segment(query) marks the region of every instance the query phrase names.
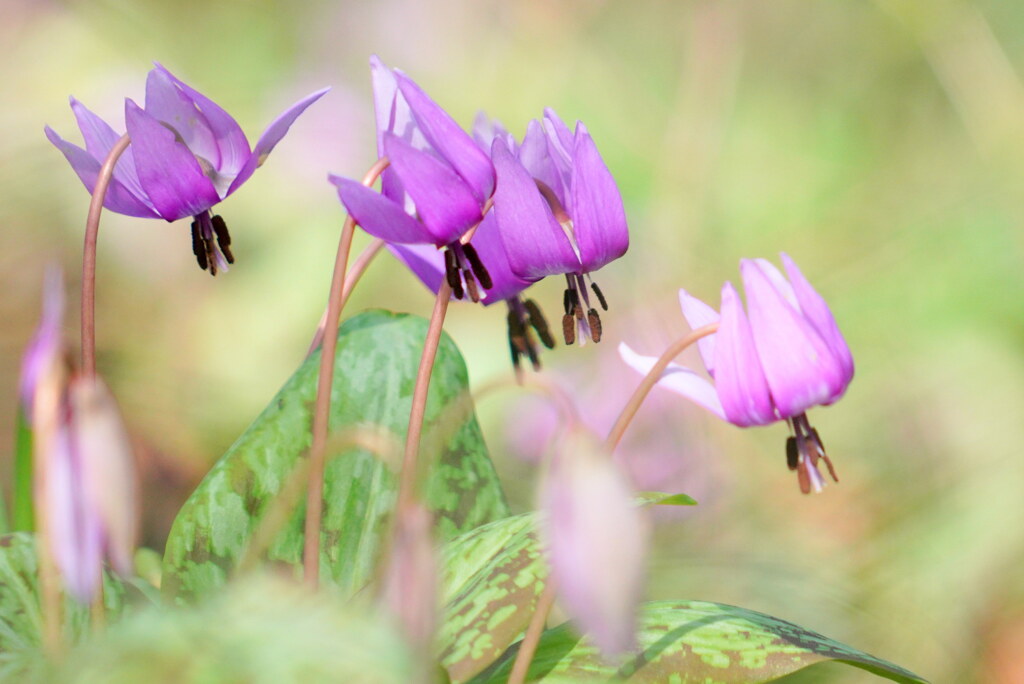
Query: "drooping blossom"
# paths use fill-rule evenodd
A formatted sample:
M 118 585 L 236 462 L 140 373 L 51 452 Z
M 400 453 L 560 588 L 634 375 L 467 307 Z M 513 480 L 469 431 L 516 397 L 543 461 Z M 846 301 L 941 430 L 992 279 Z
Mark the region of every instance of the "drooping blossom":
M 383 171 L 379 193 L 352 179 L 332 175 L 328 178 L 336 186 L 342 203 L 363 229 L 388 243 L 400 245 L 429 245 L 444 250 L 445 276 L 458 300 L 468 293 L 475 301 L 480 299 L 480 289 L 490 289 L 493 284 L 489 271 L 473 246 L 459 242 L 464 234 L 482 221 L 495 185 L 495 171 L 488 156 L 452 118 L 401 71 L 388 68 L 376 57 L 371 57 L 371 66 L 377 127 L 378 156 L 389 160 L 390 165 Z
M 788 279 L 771 263 L 762 259 L 741 261 L 741 273 L 747 297 L 746 314 L 735 288 L 727 281 L 722 289 L 720 313 L 684 291 L 680 291 L 682 311 L 689 324 L 695 329 L 718 321 L 718 331 L 698 343 L 703 362 L 714 384 L 690 369 L 671 363 L 658 383 L 694 401 L 721 418 L 743 428 L 786 420 L 792 433 L 786 446 L 788 468 L 797 471 L 802 492 L 820 491 L 825 483 L 818 469 L 819 461 L 824 461 L 833 479 L 838 481 L 819 435 L 807 420 L 806 411 L 816 405 L 828 405 L 841 398 L 854 374 L 853 358 L 829 308 L 788 255 L 781 255 Z M 644 374 L 654 366 L 657 358 L 641 356 L 623 343 L 619 350 L 627 365 Z
M 288 108 L 270 124 L 252 149 L 238 123 L 225 110 L 157 64 L 146 79 L 145 107 L 139 107 L 132 99 L 125 100 L 125 122 L 131 144 L 116 164 L 103 205 L 111 211 L 135 217 L 162 218 L 169 222 L 191 216 L 192 247 L 200 267 L 214 275 L 234 261 L 225 220 L 210 212 L 214 206 L 238 189 L 266 159 L 300 114 L 327 92 L 326 88 L 312 93 Z M 85 143 L 85 150 L 63 139 L 48 126 L 44 129 L 49 140 L 63 153 L 89 192 L 94 190 L 102 164 L 120 137 L 112 127 L 72 97 L 70 102 Z
M 495 196 L 494 209 L 512 272 L 520 277 L 535 280 L 550 275 L 564 274 L 567 281 L 564 303 L 563 331 L 567 345 L 575 341 L 578 330 L 598 342 L 601 337 L 601 322 L 596 307 L 592 306 L 586 284 L 588 280 L 601 307 L 607 311 L 607 303 L 602 292 L 591 279 L 590 274 L 623 255 L 628 249 L 628 227 L 619 190 L 585 125 L 578 121 L 573 133 L 550 108 L 545 110 L 543 121 L 531 121 L 520 146 L 500 128 L 493 136 L 490 153 L 500 180 Z
M 635 643 L 636 613 L 642 593 L 645 563 L 650 534 L 650 523 L 646 512 L 635 504 L 633 490 L 624 474 L 596 436 L 584 428 L 577 426 L 567 429 L 541 484 L 540 507 L 542 517 L 541 534 L 560 602 L 568 614 L 606 655 L 617 655 L 629 650 Z
M 433 516 L 424 506 L 414 503 L 407 506 L 399 506 L 396 512 L 392 541 L 383 580 L 382 598 L 388 610 L 417 654 L 429 658 L 438 624 L 439 608 L 439 560 L 433 537 Z
M 69 592 L 81 602 L 90 602 L 101 584 L 103 559 L 108 559 L 116 571 L 126 576 L 131 573 L 137 521 L 137 498 L 130 444 L 115 401 L 100 379 L 73 374 L 67 361 L 64 344 L 59 332 L 63 309 L 62 279 L 51 272 L 47 275 L 43 318 L 22 365 L 22 399 L 27 403 L 33 437 L 34 495 L 39 532 Z

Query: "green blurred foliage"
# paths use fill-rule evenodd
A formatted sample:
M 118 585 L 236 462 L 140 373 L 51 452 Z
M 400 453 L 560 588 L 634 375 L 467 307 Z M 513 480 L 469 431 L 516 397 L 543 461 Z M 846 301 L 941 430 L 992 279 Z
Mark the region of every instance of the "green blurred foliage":
M 1024 557 L 1024 462 L 1018 456 L 1024 433 L 1024 201 L 1024 5 L 950 0 L 651 2 L 457 0 L 174 2 L 2 0 L 0 138 L 0 381 L 9 389 L 0 405 L 1 478 L 8 487 L 18 362 L 38 315 L 43 264 L 63 263 L 74 300 L 87 195 L 42 133 L 44 122 L 77 141 L 67 94 L 119 122 L 123 96 L 141 99 L 148 63 L 156 59 L 231 111 L 253 139 L 283 106 L 323 84 L 335 89 L 297 124 L 260 171 L 220 208 L 233 230 L 238 265 L 215 280 L 195 268 L 186 226 L 107 215 L 100 235 L 98 298 L 99 366 L 121 401 L 138 446 L 147 489 L 146 544 L 160 549 L 174 513 L 217 455 L 226 449 L 300 362 L 322 309 L 342 214 L 324 173 L 360 176 L 373 160 L 373 124 L 366 59 L 372 51 L 405 70 L 467 126 L 481 107 L 519 133 L 546 105 L 586 121 L 624 192 L 633 238 L 631 253 L 599 274 L 611 304 L 602 344 L 546 354 L 553 373 L 587 370 L 593 385 L 567 388 L 620 406 L 636 380 L 620 370 L 614 347 L 623 339 L 650 354 L 685 330 L 674 301 L 679 286 L 715 303 L 723 280 L 737 280 L 736 259 L 788 251 L 831 304 L 857 359 L 857 378 L 840 404 L 813 414 L 843 480 L 820 496 L 801 497 L 783 463 L 783 427 L 738 432 L 682 402 L 664 402 L 665 429 L 684 423 L 686 437 L 667 447 L 712 491 L 681 485 L 702 504 L 660 531 L 649 598 L 694 598 L 741 605 L 794 621 L 940 681 L 1020 682 L 1019 648 L 1024 639 L 1024 587 L 1018 569 Z M 509 375 L 501 310 L 454 306 L 447 329 L 464 352 L 474 384 Z M 374 306 L 425 314 L 432 298 L 386 254 L 374 264 L 350 303 L 351 312 Z M 503 456 L 505 425 L 517 417 L 517 397 L 483 403 L 484 429 L 503 472 L 521 484 L 512 494 L 520 509 L 531 505 L 533 468 Z M 558 308 L 558 283 L 544 283 L 533 294 L 552 313 Z M 838 668 L 827 681 L 861 681 Z

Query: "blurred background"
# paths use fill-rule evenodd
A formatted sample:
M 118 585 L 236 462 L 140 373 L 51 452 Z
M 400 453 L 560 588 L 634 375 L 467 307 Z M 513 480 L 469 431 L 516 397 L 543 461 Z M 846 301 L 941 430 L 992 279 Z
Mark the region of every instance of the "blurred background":
M 189 250 L 189 226 L 105 214 L 99 246 L 98 365 L 119 397 L 138 445 L 147 485 L 145 543 L 160 550 L 175 511 L 205 472 L 301 362 L 323 307 L 343 213 L 325 177 L 328 171 L 359 177 L 374 160 L 374 127 L 367 59 L 372 52 L 406 71 L 465 126 L 481 108 L 520 134 L 545 105 L 586 122 L 623 191 L 633 239 L 628 255 L 596 275 L 610 302 L 603 343 L 545 353 L 546 375 L 572 392 L 593 428 L 604 432 L 638 380 L 616 356 L 619 341 L 652 355 L 687 330 L 676 305 L 680 286 L 716 305 L 723 280 L 738 280 L 737 259 L 789 252 L 829 302 L 854 352 L 858 374 L 842 402 L 811 413 L 843 480 L 817 496 L 802 496 L 784 463 L 784 426 L 738 431 L 674 395 L 658 391 L 631 429 L 621 454 L 642 488 L 689 492 L 702 503 L 660 525 L 648 592 L 651 598 L 695 598 L 731 603 L 778 615 L 908 667 L 937 682 L 1022 682 L 1024 674 L 1024 329 L 1024 5 L 996 1 L 654 2 L 444 0 L 271 2 L 267 1 L 0 0 L 0 131 L 0 384 L 0 482 L 8 490 L 19 357 L 38 319 L 43 266 L 62 263 L 70 291 L 69 338 L 76 344 L 81 240 L 88 197 L 61 155 L 42 136 L 44 123 L 80 142 L 66 96 L 72 94 L 120 128 L 125 95 L 142 102 L 145 75 L 154 59 L 232 112 L 252 141 L 285 106 L 324 84 L 334 89 L 299 120 L 262 169 L 219 209 L 232 229 L 237 266 L 214 279 L 199 270 Z M 490 447 L 517 510 L 531 506 L 539 442 L 522 439 L 551 419 L 538 400 L 510 391 L 478 407 Z M 455 305 L 447 328 L 466 356 L 474 385 L 510 375 L 502 309 Z M 357 289 L 347 313 L 377 307 L 428 314 L 433 297 L 388 255 L 380 256 Z M 550 281 L 530 291 L 557 325 L 563 285 Z M 802 681 L 865 682 L 867 674 L 831 666 Z

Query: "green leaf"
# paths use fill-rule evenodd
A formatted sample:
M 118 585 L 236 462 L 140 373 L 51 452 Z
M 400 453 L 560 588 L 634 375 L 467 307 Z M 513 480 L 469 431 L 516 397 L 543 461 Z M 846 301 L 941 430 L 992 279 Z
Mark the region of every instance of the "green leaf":
M 443 613 L 438 641 L 441 649 L 440 661 L 447 670 L 453 682 L 463 682 L 491 664 L 527 627 L 548 573 L 535 535 L 536 519 L 534 514 L 525 514 L 496 521 L 456 538 L 445 547 L 443 557 L 444 574 L 442 579 Z
M 42 649 L 42 619 L 38 584 L 37 557 L 34 536 L 29 533 L 21 532 L 0 537 L 0 681 L 22 681 L 43 664 Z M 63 623 L 62 634 L 65 643 L 75 643 L 88 633 L 90 628 L 89 608 L 67 597 L 62 605 Z M 121 614 L 125 600 L 125 586 L 108 576 L 104 576 L 104 602 L 108 620 L 114 620 Z
M 696 500 L 684 493 L 672 494 L 651 491 L 653 492 L 641 492 L 636 495 L 638 504 L 643 505 L 687 506 L 693 506 L 699 504 Z
M 371 684 L 402 684 L 418 681 L 416 664 L 401 638 L 385 617 L 366 609 L 357 612 L 329 592 L 312 593 L 293 582 L 251 575 L 198 605 L 168 610 L 154 607 L 138 611 L 70 653 L 65 663 L 45 680 L 49 684 L 137 684 L 141 682 L 174 682 L 180 684 L 206 684 L 236 682 L 355 682 Z
M 34 527 L 33 488 L 33 450 L 32 433 L 20 401 L 17 412 L 13 494 L 12 499 L 11 523 L 12 531 L 32 531 Z
M 854 666 L 888 679 L 905 684 L 919 684 L 927 681 L 900 667 L 783 620 L 742 608 L 700 601 L 660 601 L 642 606 L 638 636 L 639 651 L 615 666 L 607 664 L 596 650 L 567 623 L 545 632 L 530 668 L 528 680 L 550 682 L 567 677 L 643 683 L 703 684 L 768 682 L 820 662 L 835 661 Z M 516 644 L 500 661 L 473 680 L 471 684 L 495 684 L 506 682 L 518 648 Z
M 281 491 L 310 444 L 311 408 L 315 398 L 319 360 L 319 352 L 305 361 L 256 420 L 215 465 L 183 507 L 173 525 L 166 547 L 162 582 L 164 595 L 187 601 L 222 585 L 237 563 L 264 514 Z M 346 321 L 339 331 L 329 428 L 334 433 L 356 426 L 375 426 L 391 432 L 400 444 L 405 438 L 415 377 L 428 323 L 420 317 L 371 310 Z M 351 594 L 369 583 L 381 551 L 381 535 L 395 499 L 397 477 L 387 465 L 366 450 L 332 447 L 329 440 L 325 475 L 320 574 Z M 508 514 L 507 506 L 474 415 L 460 419 L 444 443 L 437 461 L 431 463 L 424 494 L 436 517 L 440 538 L 446 539 Z M 445 334 L 438 350 L 426 408 L 426 426 L 450 416 L 443 411 L 457 404 L 469 388 L 465 365 L 453 341 Z M 265 555 L 269 560 L 291 566 L 298 574 L 302 555 L 305 499 L 302 495 L 286 517 Z

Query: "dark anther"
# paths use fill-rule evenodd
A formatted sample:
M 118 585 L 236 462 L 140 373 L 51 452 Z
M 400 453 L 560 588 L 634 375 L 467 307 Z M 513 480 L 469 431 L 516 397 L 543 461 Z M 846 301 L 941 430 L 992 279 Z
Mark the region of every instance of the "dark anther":
M 198 220 L 193 220 L 191 226 L 192 250 L 201 269 L 205 271 L 208 267 L 206 242 L 201 235 Z
M 571 311 L 577 319 L 583 319 L 583 312 L 578 291 L 574 288 L 570 288 L 569 292 L 571 308 Z
M 461 275 L 458 266 L 456 257 L 454 253 L 451 249 L 445 249 L 445 256 L 446 278 L 448 284 L 451 288 L 456 299 L 462 299 L 464 295 L 461 279 Z
M 521 353 L 513 341 L 510 336 L 509 341 L 509 346 L 511 358 L 514 368 L 517 374 L 520 372 L 520 359 Z
M 480 286 L 487 290 L 493 288 L 493 283 L 489 273 L 480 259 L 474 247 L 470 244 L 462 245 L 463 253 L 464 253 Z
M 526 353 L 531 362 L 533 368 L 535 372 L 539 372 L 541 370 L 541 366 L 534 341 L 531 338 L 529 331 L 526 331 Z
M 204 240 L 206 251 L 206 260 L 208 261 L 210 276 L 216 276 L 217 272 L 216 258 L 215 253 L 216 247 L 215 247 L 213 238 L 208 238 Z
M 574 316 L 570 313 L 568 313 L 563 316 L 563 332 L 564 340 L 566 345 L 571 345 L 575 342 L 576 322 Z
M 789 470 L 796 470 L 799 462 L 799 453 L 795 437 L 791 436 L 786 439 L 786 453 L 787 465 Z
M 217 239 L 217 243 L 225 257 L 226 261 L 230 264 L 234 264 L 234 258 L 230 249 L 231 239 L 225 222 L 219 214 L 212 217 L 212 225 Z
M 518 314 L 518 312 L 510 308 L 507 319 L 510 344 L 521 354 L 525 352 L 527 346 L 526 339 L 526 332 L 523 323 Z
M 565 314 L 572 314 L 572 303 L 571 290 L 567 288 L 564 292 L 564 310 Z
M 588 310 L 587 315 L 588 324 L 590 328 L 592 340 L 596 343 L 600 342 L 602 335 L 602 326 L 600 318 L 596 309 L 592 308 Z
M 603 310 L 607 311 L 608 307 L 607 302 L 602 292 L 596 283 L 591 282 L 591 287 L 593 291 L 598 299 Z
M 479 303 L 480 299 L 479 291 L 477 285 L 477 283 L 473 276 L 473 273 L 468 269 L 464 269 L 464 275 L 465 285 L 471 300 L 475 303 Z
M 534 300 L 525 300 L 524 305 L 528 315 L 528 319 L 530 324 L 537 333 L 542 343 L 549 349 L 553 349 L 555 345 L 555 341 L 549 329 L 548 324 L 539 307 Z

